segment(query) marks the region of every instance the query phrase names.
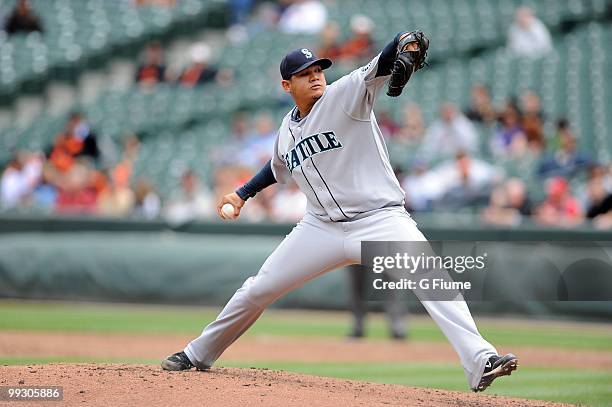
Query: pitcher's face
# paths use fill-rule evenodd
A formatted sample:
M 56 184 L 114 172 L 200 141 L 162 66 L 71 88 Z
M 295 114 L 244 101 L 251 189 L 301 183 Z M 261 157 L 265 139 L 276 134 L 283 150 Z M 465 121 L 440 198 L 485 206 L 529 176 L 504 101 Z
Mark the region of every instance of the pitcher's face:
M 290 80 L 283 80 L 282 83 L 284 90 L 291 94 L 296 102 L 299 100 L 318 100 L 323 94 L 326 87 L 326 81 L 324 73 L 322 69 L 319 65 L 313 65 L 291 76 Z

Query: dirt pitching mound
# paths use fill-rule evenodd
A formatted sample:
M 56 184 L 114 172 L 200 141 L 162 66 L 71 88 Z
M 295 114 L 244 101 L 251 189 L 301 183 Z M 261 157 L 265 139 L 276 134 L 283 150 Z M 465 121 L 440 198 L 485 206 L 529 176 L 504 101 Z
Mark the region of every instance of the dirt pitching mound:
M 467 393 L 389 385 L 302 375 L 287 372 L 259 369 L 215 368 L 209 371 L 165 372 L 158 367 L 147 365 L 75 364 L 48 364 L 50 365 L 0 366 L 0 386 L 49 386 L 56 385 L 64 387 L 64 400 L 62 406 L 102 405 L 115 406 L 208 406 L 241 407 L 254 405 L 269 406 L 493 406 L 560 406 L 561 404 Z M 20 402 L 18 406 L 35 405 L 35 403 Z

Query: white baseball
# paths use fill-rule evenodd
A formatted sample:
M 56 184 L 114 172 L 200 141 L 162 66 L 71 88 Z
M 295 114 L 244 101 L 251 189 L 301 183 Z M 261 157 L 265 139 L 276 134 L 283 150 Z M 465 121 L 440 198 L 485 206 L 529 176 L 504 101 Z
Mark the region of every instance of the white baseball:
M 228 219 L 233 219 L 235 218 L 234 211 L 234 207 L 232 204 L 228 203 L 227 203 L 222 206 L 221 210 L 224 216 Z

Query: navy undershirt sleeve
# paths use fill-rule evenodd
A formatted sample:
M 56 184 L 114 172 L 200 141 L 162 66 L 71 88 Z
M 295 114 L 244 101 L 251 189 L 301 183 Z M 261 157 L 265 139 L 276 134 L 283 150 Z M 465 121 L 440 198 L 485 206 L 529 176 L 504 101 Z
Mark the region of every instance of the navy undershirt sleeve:
M 397 55 L 397 48 L 400 38 L 407 32 L 399 32 L 392 41 L 385 46 L 380 55 L 378 63 L 378 68 L 375 77 L 385 76 L 390 75 Z
M 249 198 L 253 197 L 259 192 L 269 186 L 277 182 L 272 171 L 271 166 L 271 159 L 263 167 L 254 177 L 240 188 L 235 191 L 238 196 L 245 201 Z

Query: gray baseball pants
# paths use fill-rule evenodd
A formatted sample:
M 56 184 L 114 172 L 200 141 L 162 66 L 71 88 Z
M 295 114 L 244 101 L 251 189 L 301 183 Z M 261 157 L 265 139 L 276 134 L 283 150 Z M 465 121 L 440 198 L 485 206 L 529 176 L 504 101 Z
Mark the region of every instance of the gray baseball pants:
M 184 351 L 195 366 L 202 369 L 212 366 L 222 353 L 251 326 L 271 303 L 310 280 L 336 268 L 361 262 L 361 241 L 422 241 L 426 240 L 408 213 L 401 206 L 373 211 L 358 219 L 345 222 L 325 222 L 307 213 L 269 257 L 255 276 L 249 277 L 233 296 L 215 320 L 205 327 L 200 336 L 189 343 Z M 445 335 L 459 356 L 471 389 L 477 387 L 489 356 L 497 353 L 496 349 L 480 335 L 465 301 L 460 299 L 456 301 L 438 301 L 422 300 L 422 304 Z

